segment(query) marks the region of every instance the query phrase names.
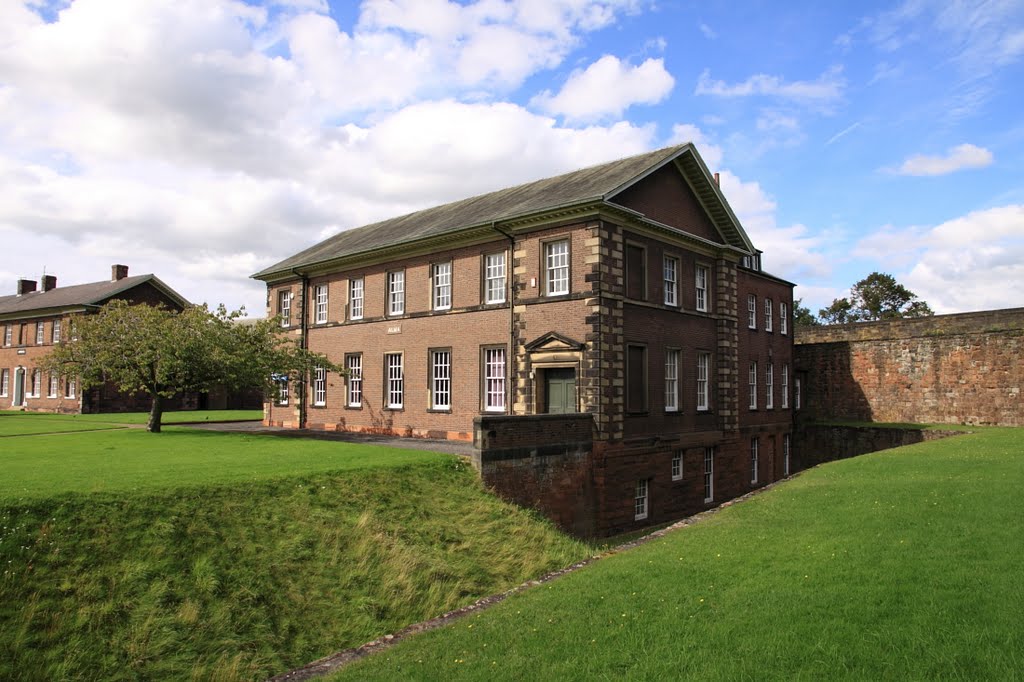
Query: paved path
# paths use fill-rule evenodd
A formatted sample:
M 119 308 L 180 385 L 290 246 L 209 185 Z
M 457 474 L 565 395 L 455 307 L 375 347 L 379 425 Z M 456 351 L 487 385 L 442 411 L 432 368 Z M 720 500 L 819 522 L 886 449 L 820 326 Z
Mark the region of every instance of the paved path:
M 277 427 L 267 427 L 258 421 L 243 422 L 179 424 L 198 429 L 292 438 L 303 438 L 389 446 L 399 448 L 425 450 L 454 454 L 469 457 L 473 451 L 472 443 L 461 441 L 421 438 L 407 438 L 392 436 L 342 432 L 334 432 L 305 429 L 296 429 Z

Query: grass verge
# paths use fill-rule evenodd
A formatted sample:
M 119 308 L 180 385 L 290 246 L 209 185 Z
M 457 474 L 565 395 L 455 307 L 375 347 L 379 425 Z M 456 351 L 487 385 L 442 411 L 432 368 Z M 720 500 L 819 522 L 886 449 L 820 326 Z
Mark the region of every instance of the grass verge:
M 409 640 L 343 670 L 330 680 L 707 679 L 1019 679 L 1024 666 L 1024 598 L 1019 577 L 1024 555 L 1024 499 L 1024 431 L 988 428 L 980 432 L 822 465 L 745 503 L 724 509 L 705 521 L 511 598 L 494 608 Z

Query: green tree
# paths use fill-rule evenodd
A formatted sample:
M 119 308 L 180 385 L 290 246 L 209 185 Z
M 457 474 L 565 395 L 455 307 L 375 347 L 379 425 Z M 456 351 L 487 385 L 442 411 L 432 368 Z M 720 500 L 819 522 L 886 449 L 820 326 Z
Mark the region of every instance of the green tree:
M 794 324 L 798 326 L 821 326 L 821 322 L 814 315 L 809 308 L 802 304 L 802 299 L 796 299 L 793 306 Z
M 819 317 L 827 324 L 840 324 L 850 322 L 922 317 L 934 314 L 928 304 L 904 286 L 898 283 L 893 276 L 885 273 L 874 272 L 852 286 L 849 297 L 834 300 L 830 306 L 819 311 Z
M 251 324 L 237 324 L 243 311 L 229 312 L 222 306 L 211 312 L 206 305 L 189 307 L 179 312 L 162 307 L 129 304 L 123 301 L 112 301 L 95 314 L 76 316 L 72 321 L 70 338 L 56 347 L 39 365 L 43 371 L 78 377 L 84 389 L 110 382 L 125 393 L 144 393 L 153 400 L 146 430 L 160 432 L 164 400 L 184 392 L 207 392 L 216 387 L 231 389 L 260 387 L 268 395 L 273 388 L 272 375 L 304 376 L 317 365 L 342 374 L 343 370 L 323 356 L 307 351 L 285 336 L 276 320 L 258 320 Z

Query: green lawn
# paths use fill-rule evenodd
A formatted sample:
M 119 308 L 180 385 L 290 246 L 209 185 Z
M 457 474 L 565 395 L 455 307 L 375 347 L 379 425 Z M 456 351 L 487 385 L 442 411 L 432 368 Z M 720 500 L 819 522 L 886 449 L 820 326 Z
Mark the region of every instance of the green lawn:
M 161 434 L 151 434 L 141 429 L 46 435 L 5 439 L 0 454 L 0 500 L 51 497 L 70 492 L 111 492 L 247 482 L 297 474 L 399 466 L 447 459 L 447 455 L 422 451 L 330 441 L 211 432 L 183 427 L 167 427 Z
M 84 429 L 86 424 L 94 425 L 143 425 L 148 423 L 149 412 L 86 414 L 60 414 L 6 410 L 0 412 L 0 435 L 17 435 L 19 428 L 33 428 L 25 433 L 40 433 L 61 430 L 65 431 L 79 430 L 73 427 L 58 429 L 59 425 L 73 424 Z M 262 410 L 201 410 L 197 411 L 185 411 L 163 412 L 162 423 L 168 424 L 207 422 L 261 420 L 263 415 Z M 45 426 L 52 423 L 53 427 Z
M 331 680 L 592 680 L 597 679 L 806 680 L 839 679 L 870 680 L 942 679 L 1010 680 L 1024 677 L 1024 593 L 1021 580 L 1024 546 L 1024 430 L 987 429 L 980 432 L 823 465 L 746 502 L 726 508 L 705 521 L 512 598 L 491 609 L 409 640 L 345 669 Z
M 467 462 L 452 455 L 325 441 L 215 433 L 172 427 L 157 435 L 134 429 L 4 439 L 0 461 L 0 680 L 135 680 L 139 679 L 260 680 L 505 589 L 588 556 L 590 547 L 565 537 L 537 515 L 503 503 L 485 491 Z

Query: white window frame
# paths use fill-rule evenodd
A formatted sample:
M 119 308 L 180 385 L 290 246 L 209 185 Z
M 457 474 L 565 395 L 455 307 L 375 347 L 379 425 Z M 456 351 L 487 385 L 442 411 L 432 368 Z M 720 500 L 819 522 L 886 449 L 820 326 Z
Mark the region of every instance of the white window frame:
M 748 294 L 748 328 L 756 330 L 757 328 L 757 309 L 756 296 L 753 294 Z
M 350 301 L 349 308 L 349 320 L 362 320 L 364 312 L 364 277 L 350 279 L 349 284 Z
M 45 333 L 45 323 L 39 320 L 36 324 L 36 345 L 41 345 L 44 343 Z
M 751 439 L 751 484 L 754 485 L 758 483 L 759 477 L 759 439 L 755 437 Z
M 10 368 L 3 368 L 0 372 L 0 397 L 8 397 L 10 380 Z
M 710 408 L 710 375 L 711 353 L 707 352 L 698 352 L 697 357 L 697 365 L 696 388 L 697 393 L 696 404 L 696 408 L 698 412 L 708 411 Z
M 42 383 L 42 371 L 39 369 L 33 369 L 31 376 L 31 397 L 37 398 L 41 397 Z
M 431 298 L 432 302 L 433 310 L 438 311 L 449 310 L 452 306 L 452 261 L 434 263 L 432 266 L 432 294 Z
M 648 479 L 638 479 L 635 491 L 634 502 L 635 520 L 643 520 L 648 517 L 649 497 L 649 483 Z
M 770 298 L 766 298 L 764 303 L 765 325 L 765 332 L 773 332 L 773 313 L 774 303 Z
M 292 295 L 290 290 L 283 290 L 278 292 L 278 309 L 281 320 L 281 328 L 289 328 L 291 324 L 291 301 Z
M 749 400 L 749 410 L 756 410 L 758 405 L 757 396 L 757 372 L 758 370 L 756 361 L 751 361 L 748 376 Z
M 384 357 L 385 375 L 386 381 L 385 408 L 395 410 L 404 409 L 404 355 L 400 353 L 386 353 Z
M 59 378 L 55 373 L 51 373 L 48 378 L 48 385 L 47 398 L 54 398 L 58 397 L 59 387 Z
M 554 240 L 544 244 L 545 266 L 545 295 L 550 296 L 566 295 L 570 293 L 570 248 L 569 239 Z
M 452 387 L 452 352 L 450 348 L 431 350 L 431 410 L 451 411 Z
M 801 380 L 799 376 L 796 376 L 794 382 L 794 410 L 801 410 L 802 398 L 802 384 Z
M 703 476 L 704 490 L 704 504 L 713 502 L 714 498 L 714 447 L 706 447 L 704 450 L 704 472 Z
M 347 354 L 345 358 L 346 369 L 348 374 L 347 381 L 346 406 L 352 408 L 358 408 L 362 406 L 362 354 Z
M 671 461 L 671 480 L 678 481 L 682 479 L 683 465 L 683 456 L 682 451 L 675 451 Z
M 791 446 L 790 434 L 783 434 L 783 439 L 782 444 L 783 452 L 784 476 L 789 476 L 791 472 L 790 450 Z
M 780 302 L 779 319 L 780 334 L 784 335 L 788 335 L 788 306 L 786 302 Z
M 326 406 L 326 379 L 327 373 L 326 368 L 319 366 L 314 367 L 312 405 L 318 407 L 322 407 Z
M 275 402 L 276 406 L 289 406 L 290 394 L 289 379 L 286 375 L 277 379 L 277 394 Z
M 678 285 L 679 259 L 672 256 L 664 256 L 663 268 L 664 290 L 664 305 L 678 307 Z
M 53 344 L 57 344 L 60 343 L 61 339 L 62 324 L 60 319 L 53 320 L 51 338 Z
M 484 275 L 485 279 L 484 294 L 484 304 L 498 304 L 506 302 L 506 251 L 502 251 L 484 255 Z
M 774 409 L 774 397 L 773 393 L 774 383 L 774 367 L 773 363 L 768 363 L 766 366 L 766 375 L 765 379 L 766 391 L 766 409 Z
M 76 398 L 76 393 L 77 383 L 75 377 L 68 377 L 65 381 L 65 399 L 72 399 Z
M 405 294 L 405 270 L 397 270 L 387 272 L 388 316 L 400 316 L 404 314 Z
M 12 345 L 13 329 L 13 325 L 7 324 L 9 325 L 5 325 L 4 340 L 4 346 L 8 347 Z
M 485 347 L 483 353 L 484 373 L 484 412 L 506 412 L 506 350 L 504 346 Z
M 695 271 L 695 309 L 700 312 L 708 312 L 708 307 L 707 284 L 708 272 L 708 268 L 704 266 L 698 265 Z
M 789 409 L 789 363 L 784 363 L 782 368 L 781 387 L 781 409 Z
M 680 408 L 679 401 L 679 375 L 680 359 L 681 353 L 679 349 L 666 349 L 665 356 L 665 412 L 678 412 Z
M 315 286 L 315 315 L 314 324 L 325 324 L 328 320 L 328 299 L 329 293 L 327 284 L 320 284 Z

